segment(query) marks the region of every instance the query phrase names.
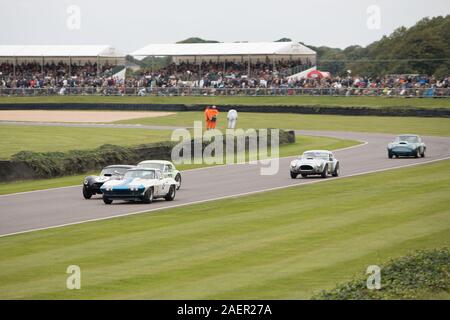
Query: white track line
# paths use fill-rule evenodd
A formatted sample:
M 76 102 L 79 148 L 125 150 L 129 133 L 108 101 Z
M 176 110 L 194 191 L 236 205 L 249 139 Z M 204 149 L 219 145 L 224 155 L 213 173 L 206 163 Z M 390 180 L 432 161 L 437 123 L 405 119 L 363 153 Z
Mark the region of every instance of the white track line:
M 80 183 L 80 184 L 68 186 L 52 188 L 43 189 L 28 191 L 13 193 L 0 195 L 0 198 L 4 197 L 20 195 L 39 192 L 70 188 L 79 187 L 83 184 Z M 252 164 L 248 162 L 242 162 L 244 163 L 240 163 L 224 164 L 207 166 L 199 168 L 190 169 L 184 170 L 182 172 L 202 170 L 221 167 L 226 166 Z M 360 144 L 338 149 L 332 151 L 334 152 L 341 151 L 358 147 L 361 147 L 369 143 L 367 141 L 359 140 L 353 140 L 360 142 Z M 281 157 L 277 159 L 283 159 L 294 157 L 296 156 L 287 156 L 285 157 Z M 277 158 L 270 158 L 266 159 L 262 160 L 275 159 Z M 22 182 L 30 182 L 33 180 L 26 181 L 26 180 Z
M 60 187 L 43 189 L 28 191 L 21 192 L 15 193 L 6 194 L 0 195 L 0 198 L 3 197 L 13 196 L 26 194 L 40 192 L 44 191 L 48 191 L 62 189 L 78 187 L 82 185 L 81 183 L 77 185 L 76 185 Z M 25 182 L 31 182 L 34 180 L 30 180 L 28 181 L 22 181 Z
M 27 233 L 69 226 L 91 222 L 99 221 L 128 216 L 157 211 L 161 211 L 174 208 L 204 203 L 217 200 L 221 200 L 229 198 L 234 198 L 282 189 L 296 187 L 313 184 L 321 182 L 332 181 L 374 173 L 387 171 L 402 168 L 411 167 L 450 159 L 450 157 L 445 157 L 443 158 L 409 164 L 387 168 L 368 171 L 367 172 L 357 173 L 345 176 L 341 176 L 330 179 L 322 179 L 299 183 L 291 185 L 264 189 L 225 196 L 202 200 L 195 201 L 187 203 L 169 206 L 162 208 L 158 208 L 138 211 L 134 212 L 99 218 L 85 220 L 64 224 L 47 227 L 33 229 L 0 235 L 0 238 Z

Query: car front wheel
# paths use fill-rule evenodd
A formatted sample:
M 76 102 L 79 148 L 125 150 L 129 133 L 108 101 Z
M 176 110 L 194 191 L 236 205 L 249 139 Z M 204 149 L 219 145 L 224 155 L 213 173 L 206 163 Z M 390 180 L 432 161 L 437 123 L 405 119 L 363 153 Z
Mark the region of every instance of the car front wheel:
M 92 196 L 93 195 L 91 190 L 85 186 L 83 186 L 83 197 L 86 199 L 90 199 Z
M 110 204 L 114 201 L 108 198 L 104 195 L 103 196 L 103 202 L 106 204 Z
M 337 177 L 339 176 L 339 172 L 340 168 L 339 167 L 339 163 L 337 163 L 335 168 L 332 174 L 333 177 Z
M 173 201 L 175 197 L 176 191 L 176 186 L 174 185 L 172 185 L 169 190 L 168 194 L 165 196 L 165 200 L 168 201 Z
M 296 179 L 298 175 L 297 173 L 291 171 L 290 174 L 290 175 L 292 179 Z
M 328 170 L 328 165 L 325 165 L 325 166 L 321 174 L 322 179 L 323 178 L 327 178 Z
M 175 178 L 175 180 L 177 183 L 176 190 L 179 190 L 181 186 L 181 183 L 182 179 L 180 174 L 177 174 Z
M 153 193 L 153 188 L 149 188 L 144 194 L 142 198 L 143 203 L 144 203 L 148 204 L 153 202 L 154 192 Z

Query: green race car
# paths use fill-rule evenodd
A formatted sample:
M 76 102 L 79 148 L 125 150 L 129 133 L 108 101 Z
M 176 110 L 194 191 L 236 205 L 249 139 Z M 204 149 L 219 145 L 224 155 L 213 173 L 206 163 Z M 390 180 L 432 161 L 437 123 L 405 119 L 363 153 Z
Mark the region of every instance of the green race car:
M 411 134 L 404 134 L 396 137 L 394 141 L 388 144 L 387 149 L 389 158 L 404 156 L 407 157 L 425 157 L 426 147 L 425 143 L 422 140 L 420 136 Z

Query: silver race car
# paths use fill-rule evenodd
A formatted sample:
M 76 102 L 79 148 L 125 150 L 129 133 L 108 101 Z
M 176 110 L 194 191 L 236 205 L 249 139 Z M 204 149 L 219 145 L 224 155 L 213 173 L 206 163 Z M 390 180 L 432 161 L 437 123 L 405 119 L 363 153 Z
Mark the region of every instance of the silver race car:
M 305 152 L 297 159 L 292 161 L 290 165 L 290 175 L 292 179 L 296 179 L 299 174 L 304 178 L 310 175 L 319 175 L 323 178 L 326 178 L 329 174 L 335 177 L 338 177 L 340 168 L 339 160 L 335 158 L 332 152 L 327 150 L 311 150 Z
M 182 177 L 181 176 L 181 172 L 177 170 L 175 166 L 172 162 L 164 160 L 147 160 L 139 163 L 138 162 L 138 167 L 140 167 L 158 169 L 162 172 L 163 176 L 167 178 L 174 178 L 177 183 L 177 185 L 176 189 L 179 190 L 181 186 Z

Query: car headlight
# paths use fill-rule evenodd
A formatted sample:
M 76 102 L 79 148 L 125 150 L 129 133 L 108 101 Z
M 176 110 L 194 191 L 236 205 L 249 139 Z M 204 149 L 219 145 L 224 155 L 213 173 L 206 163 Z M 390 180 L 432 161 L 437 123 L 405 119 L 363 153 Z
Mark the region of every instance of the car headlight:
M 88 180 L 86 178 L 84 181 L 84 185 L 87 185 L 88 184 Z

